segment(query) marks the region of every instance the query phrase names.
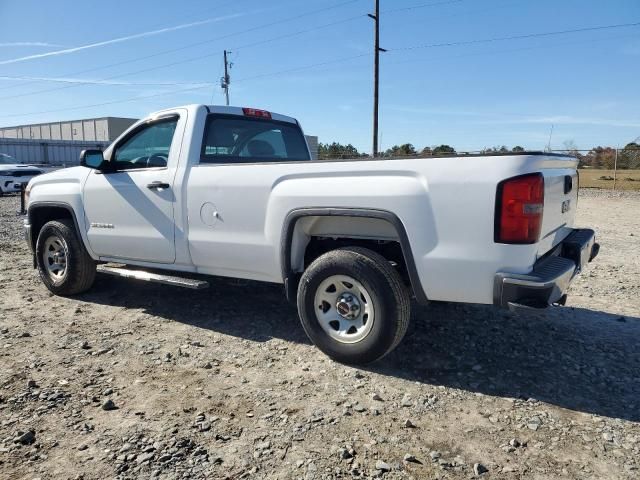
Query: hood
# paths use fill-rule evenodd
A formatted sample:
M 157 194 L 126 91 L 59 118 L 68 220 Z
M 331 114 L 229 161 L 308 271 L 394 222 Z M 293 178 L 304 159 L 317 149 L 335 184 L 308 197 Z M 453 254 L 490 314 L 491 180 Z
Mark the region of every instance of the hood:
M 13 170 L 32 170 L 34 171 L 39 170 L 38 168 L 30 165 L 20 164 L 0 164 L 0 171 Z
M 61 169 L 39 175 L 30 180 L 29 184 L 32 186 L 39 184 L 47 183 L 70 182 L 68 181 L 82 183 L 91 170 L 85 167 L 77 166 L 78 167 L 73 167 Z

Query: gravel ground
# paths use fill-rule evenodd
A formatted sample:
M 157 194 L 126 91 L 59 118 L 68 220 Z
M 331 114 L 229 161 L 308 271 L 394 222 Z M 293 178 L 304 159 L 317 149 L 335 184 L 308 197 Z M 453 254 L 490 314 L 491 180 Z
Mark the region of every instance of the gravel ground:
M 393 354 L 368 369 L 356 369 L 331 362 L 307 341 L 293 308 L 285 304 L 280 286 L 214 279 L 209 290 L 193 292 L 99 275 L 92 292 L 73 298 L 53 298 L 38 280 L 22 238 L 16 197 L 0 198 L 0 378 L 0 479 L 97 478 L 382 478 L 635 479 L 640 477 L 640 247 L 640 194 L 584 191 L 578 205 L 578 224 L 595 226 L 602 246 L 601 255 L 572 286 L 568 307 L 537 313 L 510 314 L 485 306 L 436 303 L 417 310 L 406 339 Z

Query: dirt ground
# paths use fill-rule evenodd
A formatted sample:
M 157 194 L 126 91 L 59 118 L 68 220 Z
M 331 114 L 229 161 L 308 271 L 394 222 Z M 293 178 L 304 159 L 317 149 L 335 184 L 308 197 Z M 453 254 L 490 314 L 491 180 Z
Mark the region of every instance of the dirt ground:
M 285 303 L 281 286 L 213 280 L 210 290 L 192 291 L 99 275 L 92 291 L 76 298 L 53 298 L 39 281 L 22 237 L 17 197 L 0 198 L 0 479 L 206 478 L 319 478 L 512 479 L 640 479 L 640 194 L 583 191 L 578 204 L 578 224 L 595 227 L 602 247 L 600 255 L 572 285 L 568 306 L 539 313 L 509 313 L 486 306 L 437 303 L 418 309 L 405 341 L 389 357 L 366 369 L 355 369 L 330 361 L 307 341 L 294 309 Z

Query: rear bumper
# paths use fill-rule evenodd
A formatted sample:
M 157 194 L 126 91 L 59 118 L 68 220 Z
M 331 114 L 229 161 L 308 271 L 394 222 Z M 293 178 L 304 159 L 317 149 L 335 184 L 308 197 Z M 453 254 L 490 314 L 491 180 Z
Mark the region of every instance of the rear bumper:
M 553 304 L 563 304 L 566 297 L 566 292 L 573 278 L 598 254 L 599 246 L 595 241 L 595 232 L 590 229 L 575 229 L 550 254 L 539 260 L 534 264 L 532 272 L 528 274 L 516 274 L 504 272 L 498 272 L 495 277 L 494 286 L 494 304 L 506 308 L 512 308 L 522 306 L 533 308 L 543 308 Z

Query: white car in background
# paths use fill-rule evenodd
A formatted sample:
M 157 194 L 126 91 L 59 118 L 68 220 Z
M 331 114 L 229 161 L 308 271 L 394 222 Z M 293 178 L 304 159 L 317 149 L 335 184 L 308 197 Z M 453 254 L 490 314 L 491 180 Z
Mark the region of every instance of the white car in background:
M 32 178 L 46 172 L 42 169 L 31 165 L 21 164 L 13 157 L 4 153 L 0 153 L 0 195 L 7 193 L 12 193 L 19 192 L 22 184 L 28 183 Z

